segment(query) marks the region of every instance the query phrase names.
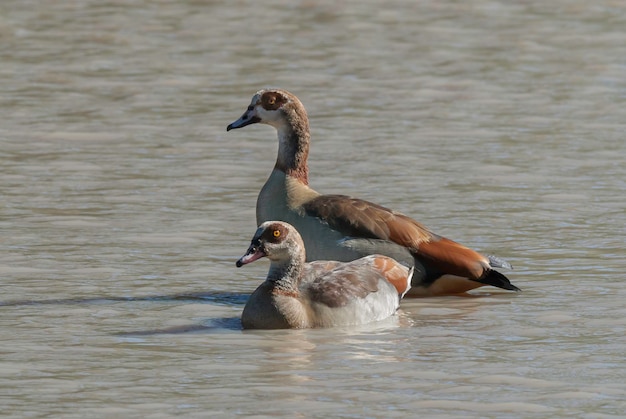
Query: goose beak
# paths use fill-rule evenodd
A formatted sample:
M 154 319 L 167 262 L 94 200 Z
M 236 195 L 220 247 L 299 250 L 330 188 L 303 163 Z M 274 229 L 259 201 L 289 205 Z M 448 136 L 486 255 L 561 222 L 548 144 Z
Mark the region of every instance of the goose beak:
M 233 122 L 227 126 L 227 131 L 230 131 L 232 129 L 236 129 L 240 128 L 256 123 L 260 122 L 261 120 L 256 114 L 256 108 L 251 107 L 237 120 Z
M 258 245 L 251 244 L 247 251 L 245 255 L 243 255 L 236 263 L 236 267 L 240 267 L 246 264 L 248 264 L 266 256 L 266 254 Z

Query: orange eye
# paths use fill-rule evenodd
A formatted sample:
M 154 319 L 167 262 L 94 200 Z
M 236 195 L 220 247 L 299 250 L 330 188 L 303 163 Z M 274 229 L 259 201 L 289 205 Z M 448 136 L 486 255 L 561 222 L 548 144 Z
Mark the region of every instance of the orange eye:
M 276 101 L 276 98 L 272 96 L 268 100 L 268 104 L 270 105 L 274 105 Z
M 279 230 L 274 230 L 273 232 L 273 236 L 277 238 L 280 237 L 281 233 Z

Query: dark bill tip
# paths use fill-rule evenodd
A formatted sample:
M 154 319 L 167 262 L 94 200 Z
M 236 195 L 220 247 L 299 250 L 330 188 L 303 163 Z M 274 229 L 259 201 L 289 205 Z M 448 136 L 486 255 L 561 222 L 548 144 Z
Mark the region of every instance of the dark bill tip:
M 244 265 L 255 261 L 261 258 L 266 256 L 265 252 L 259 248 L 253 245 L 251 245 L 246 254 L 239 259 L 236 263 L 236 267 L 240 267 Z
M 249 117 L 245 113 L 242 117 L 227 126 L 227 132 L 233 129 L 243 128 L 244 127 L 248 125 L 260 122 L 261 120 L 260 118 L 255 116 Z

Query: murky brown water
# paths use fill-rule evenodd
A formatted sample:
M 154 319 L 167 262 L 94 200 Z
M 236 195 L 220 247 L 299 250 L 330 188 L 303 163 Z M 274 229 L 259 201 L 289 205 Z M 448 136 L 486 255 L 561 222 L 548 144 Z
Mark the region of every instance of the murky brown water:
M 624 239 L 626 232 L 626 8 L 621 1 L 430 2 L 297 2 L 211 1 L 13 1 L 0 3 L 0 157 L 0 241 L 1 324 L 0 399 L 5 417 L 289 417 L 620 417 L 626 410 L 626 329 Z M 525 291 L 517 295 L 482 289 L 480 298 L 438 298 L 404 301 L 397 318 L 360 328 L 242 333 L 238 319 L 247 297 L 265 275 L 266 263 L 237 270 L 234 266 L 254 231 L 254 202 L 276 156 L 275 131 L 264 125 L 226 134 L 225 126 L 241 115 L 257 88 L 280 86 L 296 93 L 309 109 L 313 133 L 311 169 L 313 187 L 323 192 L 352 193 L 415 216 L 437 232 L 482 251 L 503 256 L 517 268 L 507 275 Z

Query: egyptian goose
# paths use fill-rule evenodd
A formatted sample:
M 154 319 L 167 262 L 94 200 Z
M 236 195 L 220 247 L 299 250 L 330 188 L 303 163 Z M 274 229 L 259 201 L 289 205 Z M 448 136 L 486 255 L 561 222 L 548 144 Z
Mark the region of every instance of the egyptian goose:
M 512 268 L 507 262 L 494 256 L 487 257 L 458 243 L 433 233 L 423 225 L 405 215 L 367 201 L 342 195 L 322 195 L 309 187 L 307 158 L 310 138 L 308 117 L 305 108 L 296 96 L 284 90 L 270 89 L 257 91 L 243 116 L 226 127 L 228 131 L 256 123 L 272 125 L 277 130 L 279 143 L 278 154 L 274 168 L 258 196 L 256 209 L 257 225 L 268 220 L 280 220 L 290 223 L 298 229 L 307 247 L 308 260 L 330 259 L 344 261 L 349 261 L 371 254 L 384 254 L 415 268 L 409 296 L 431 296 L 463 293 L 478 287 L 489 285 L 508 290 L 519 290 L 507 277 L 491 268 Z
M 298 231 L 292 225 L 279 221 L 269 221 L 262 224 L 255 233 L 246 254 L 237 261 L 237 268 L 267 256 L 271 262 L 266 280 L 253 292 L 242 313 L 242 324 L 245 329 L 275 329 L 325 327 L 363 324 L 384 319 L 394 314 L 398 308 L 400 299 L 410 289 L 411 271 L 391 258 L 380 255 L 372 255 L 349 262 L 321 261 L 306 263 L 305 246 Z

